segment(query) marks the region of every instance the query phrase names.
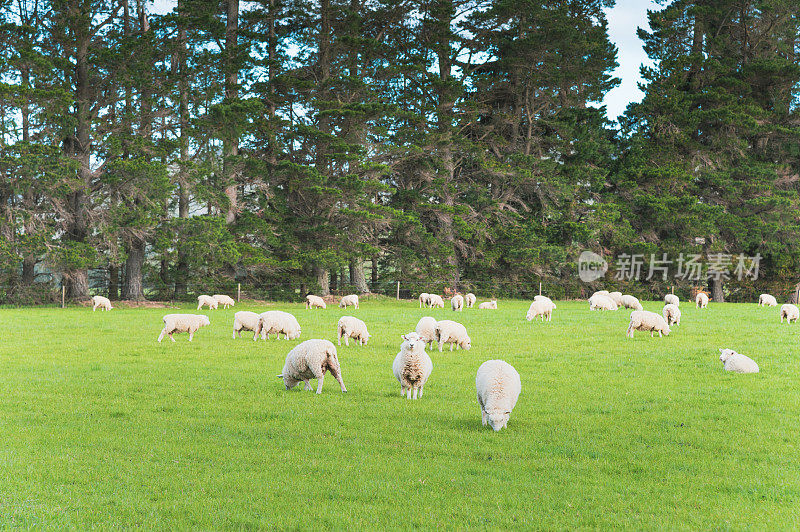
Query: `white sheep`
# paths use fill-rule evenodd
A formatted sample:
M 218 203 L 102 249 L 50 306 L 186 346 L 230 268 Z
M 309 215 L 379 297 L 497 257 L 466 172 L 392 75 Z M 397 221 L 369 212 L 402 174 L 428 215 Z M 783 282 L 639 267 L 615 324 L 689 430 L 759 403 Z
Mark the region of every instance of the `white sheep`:
M 759 296 L 758 306 L 767 306 L 774 307 L 778 305 L 777 301 L 775 297 L 769 294 L 764 293 Z
M 622 307 L 622 293 L 618 291 L 616 291 L 608 293 L 608 297 L 610 297 L 615 303 L 618 307 Z
M 675 307 L 679 307 L 680 303 L 679 297 L 673 294 L 669 294 L 665 295 L 664 300 L 665 304 L 671 304 L 677 306 Z
M 339 305 L 340 308 L 347 308 L 348 306 L 352 306 L 359 310 L 359 296 L 354 294 L 350 294 L 352 295 L 347 295 L 341 298 Z
M 471 348 L 471 340 L 467 333 L 466 329 L 462 324 L 449 320 L 443 320 L 437 322 L 435 327 L 436 341 L 438 343 L 439 351 L 442 352 L 444 343 L 450 343 L 450 351 L 453 350 L 454 345 L 458 345 L 461 349 L 468 350 Z
M 463 311 L 464 305 L 464 297 L 459 294 L 457 294 L 451 298 L 451 309 L 454 311 Z
M 526 314 L 526 321 L 532 321 L 536 316 L 541 317 L 541 321 L 551 321 L 554 305 L 550 302 L 543 300 L 534 300 L 531 304 Z
M 227 295 L 216 294 L 212 296 L 218 303 L 223 305 L 223 309 L 226 309 L 230 307 L 235 306 L 235 300 Z
M 431 346 L 437 341 L 436 336 L 436 329 L 437 319 L 427 316 L 420 319 L 416 326 L 415 331 L 425 342 Z
M 337 327 L 337 335 L 338 345 L 341 345 L 341 340 L 344 336 L 346 346 L 349 346 L 349 338 L 352 338 L 359 342 L 361 346 L 367 345 L 368 341 L 371 336 L 368 332 L 366 324 L 361 320 L 352 316 L 343 316 L 338 320 Z
M 258 334 L 259 322 L 260 318 L 259 314 L 249 311 L 240 311 L 235 313 L 233 325 L 233 336 L 234 340 L 237 336 L 241 337 L 241 330 L 247 330 L 254 332 L 253 340 L 256 341 Z
M 497 305 L 497 301 L 495 300 L 490 300 L 492 301 L 480 303 L 478 306 L 478 309 L 488 309 L 495 310 L 498 308 Z
M 419 295 L 419 308 L 425 307 L 429 307 L 430 303 L 430 294 L 428 293 L 424 293 L 424 292 Z
M 432 308 L 444 308 L 444 303 L 443 299 L 440 295 L 434 294 L 429 294 L 429 306 Z
M 287 355 L 282 373 L 278 377 L 283 378 L 286 390 L 290 390 L 300 382 L 305 382 L 304 390 L 312 390 L 309 379 L 317 379 L 317 394 L 321 394 L 323 385 L 325 371 L 329 371 L 334 378 L 339 382 L 342 392 L 347 392 L 343 380 L 335 346 L 330 341 L 321 339 L 311 339 L 303 342 L 294 347 Z
M 681 316 L 681 312 L 678 306 L 674 304 L 670 303 L 664 306 L 662 310 L 662 315 L 665 320 L 669 326 L 676 325 L 680 325 Z
M 282 311 L 267 311 L 260 314 L 258 327 L 254 334 L 260 334 L 262 339 L 269 339 L 270 334 L 275 333 L 277 338 L 280 339 L 280 334 L 284 334 L 286 340 L 292 340 L 297 339 L 302 335 L 302 330 L 295 316 L 290 313 Z
M 165 334 L 169 335 L 170 339 L 174 342 L 173 333 L 189 332 L 189 341 L 191 342 L 194 334 L 200 327 L 210 325 L 210 321 L 208 317 L 204 315 L 190 314 L 168 314 L 163 317 L 164 326 L 158 338 L 158 342 L 161 342 Z
M 544 301 L 548 302 L 551 306 L 554 311 L 557 308 L 555 304 L 549 297 L 542 295 L 537 295 L 535 296 L 534 297 L 534 301 Z
M 633 311 L 630 316 L 630 322 L 627 330 L 626 337 L 634 338 L 634 330 L 645 331 L 650 331 L 653 338 L 653 332 L 658 332 L 660 337 L 667 335 L 671 332 L 670 327 L 662 316 L 653 312 L 643 311 Z
M 310 294 L 306 296 L 305 308 L 308 309 L 319 308 L 326 309 L 326 304 L 324 300 L 320 297 L 315 295 Z
M 198 305 L 197 310 L 200 310 L 203 306 L 207 306 L 211 309 L 218 309 L 218 301 L 214 297 L 206 295 L 201 295 L 197 297 L 198 301 Z
M 627 295 L 623 295 L 621 299 L 623 307 L 628 308 L 639 311 L 644 310 L 639 300 L 634 296 L 625 294 Z
M 709 300 L 708 295 L 702 292 L 698 292 L 696 296 L 696 308 L 698 308 L 702 309 L 707 307 Z
M 425 351 L 426 340 L 414 332 L 402 336 L 403 340 L 400 351 L 393 361 L 392 367 L 394 375 L 401 384 L 401 396 L 406 395 L 408 399 L 412 399 L 412 391 L 414 400 L 422 397 L 424 387 L 433 369 L 432 359 Z
M 592 294 L 589 299 L 591 299 L 595 296 L 600 296 L 600 295 L 608 297 L 610 297 L 610 292 L 606 290 L 599 290 L 601 291 L 597 291 Z
M 110 311 L 113 308 L 110 300 L 103 296 L 95 295 L 97 296 L 92 296 L 93 312 L 99 307 L 106 311 Z
M 793 321 L 796 322 L 800 316 L 800 311 L 796 305 L 792 304 L 783 304 L 780 309 L 780 316 L 781 322 L 782 324 L 785 317 L 788 325 Z
M 479 367 L 476 376 L 476 388 L 477 400 L 481 408 L 482 422 L 484 426 L 488 424 L 494 431 L 498 431 L 507 426 L 511 414 L 517 402 L 521 389 L 521 381 L 520 376 L 513 366 L 502 360 L 488 360 Z
M 619 306 L 608 296 L 601 294 L 594 294 L 589 298 L 590 307 L 590 311 L 600 310 L 617 311 Z
M 756 362 L 744 355 L 738 353 L 730 349 L 720 349 L 720 360 L 724 365 L 724 370 L 739 373 L 759 373 L 759 368 Z
M 477 299 L 475 295 L 475 294 L 470 292 L 465 295 L 465 306 L 468 308 L 472 308 L 475 304 Z

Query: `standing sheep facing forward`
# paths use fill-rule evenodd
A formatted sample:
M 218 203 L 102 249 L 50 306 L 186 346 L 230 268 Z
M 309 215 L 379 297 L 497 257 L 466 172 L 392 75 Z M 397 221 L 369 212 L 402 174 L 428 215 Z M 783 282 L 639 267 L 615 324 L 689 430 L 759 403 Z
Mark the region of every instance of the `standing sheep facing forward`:
M 484 426 L 488 424 L 494 431 L 498 431 L 507 426 L 511 413 L 517 402 L 521 389 L 521 381 L 519 373 L 507 362 L 500 360 L 490 360 L 483 363 L 479 368 L 476 375 L 476 388 L 477 400 L 481 408 L 482 422 Z
M 622 302 L 622 306 L 628 308 L 639 311 L 644 310 L 639 300 L 634 296 L 626 294 L 622 296 L 621 300 Z
M 662 315 L 665 320 L 669 326 L 676 325 L 680 325 L 681 313 L 679 307 L 671 303 L 665 305 L 662 311 Z
M 211 309 L 217 310 L 218 306 L 218 301 L 214 297 L 206 295 L 201 295 L 197 297 L 198 301 L 198 305 L 197 310 L 200 310 L 202 307 L 207 305 Z
M 796 305 L 792 304 L 783 304 L 780 309 L 780 317 L 782 324 L 785 317 L 789 325 L 792 321 L 796 322 L 800 316 L 800 311 Z
M 342 393 L 347 391 L 342 378 L 341 371 L 337 355 L 336 348 L 330 341 L 321 339 L 311 339 L 303 342 L 294 347 L 287 355 L 282 373 L 278 377 L 283 378 L 286 390 L 290 390 L 300 382 L 305 382 L 304 390 L 312 390 L 309 379 L 317 379 L 317 394 L 321 394 L 323 385 L 325 371 L 329 371 L 334 378 L 339 382 Z
M 417 333 L 413 332 L 402 336 L 403 340 L 400 351 L 394 360 L 392 368 L 394 375 L 401 384 L 401 396 L 407 395 L 407 399 L 412 399 L 412 391 L 414 400 L 422 397 L 424 387 L 432 371 L 433 365 L 430 357 L 425 351 L 425 339 L 421 338 Z
M 302 330 L 295 316 L 290 313 L 282 311 L 267 311 L 260 314 L 258 327 L 256 331 L 256 335 L 260 334 L 262 339 L 269 339 L 270 334 L 275 333 L 278 340 L 281 334 L 284 334 L 286 340 L 292 340 L 297 339 L 301 336 Z
M 765 293 L 760 295 L 758 305 L 764 307 L 762 306 L 767 306 L 774 307 L 778 305 L 776 298 L 774 296 Z
M 466 294 L 465 299 L 465 306 L 468 308 L 472 308 L 475 304 L 477 299 L 475 295 L 475 294 L 470 292 Z
M 216 294 L 212 296 L 218 303 L 218 304 L 222 304 L 224 309 L 235 306 L 235 300 L 227 295 Z
M 259 321 L 260 317 L 258 313 L 247 311 L 240 311 L 235 313 L 233 325 L 233 339 L 236 339 L 237 335 L 241 338 L 241 330 L 249 330 L 254 332 L 253 340 L 255 341 L 258 335 Z
M 341 340 L 344 336 L 346 346 L 349 346 L 349 338 L 352 338 L 359 342 L 361 346 L 367 345 L 368 341 L 371 336 L 368 332 L 366 324 L 361 320 L 352 316 L 343 316 L 338 320 L 337 327 L 337 337 L 338 345 L 341 345 Z
M 347 295 L 341 298 L 339 305 L 340 308 L 346 308 L 349 306 L 353 306 L 357 309 L 359 309 L 359 296 L 354 294 L 350 294 L 352 295 Z
M 497 307 L 497 301 L 495 300 L 491 300 L 493 301 L 485 302 L 479 304 L 478 309 L 488 309 L 495 310 L 499 307 Z
M 458 345 L 461 349 L 468 350 L 471 348 L 471 340 L 467 333 L 466 329 L 462 324 L 449 320 L 443 320 L 437 322 L 435 329 L 436 339 L 440 352 L 442 352 L 444 343 L 450 343 L 450 351 L 453 350 L 454 345 Z
M 463 311 L 464 305 L 464 297 L 459 294 L 457 294 L 451 298 L 451 309 L 454 311 Z
M 665 304 L 670 304 L 674 305 L 678 307 L 680 303 L 679 297 L 673 294 L 668 294 L 664 296 L 664 300 Z
M 730 349 L 720 349 L 720 361 L 722 361 L 724 365 L 724 370 L 739 373 L 759 373 L 759 368 L 756 362 L 744 355 L 738 353 Z
M 429 316 L 421 318 L 416 326 L 415 331 L 419 336 L 423 340 L 431 347 L 436 341 L 436 328 L 437 320 Z
M 650 331 L 653 338 L 653 332 L 659 332 L 659 337 L 663 335 L 668 335 L 671 331 L 668 324 L 662 316 L 650 311 L 633 311 L 630 316 L 630 323 L 627 330 L 626 337 L 634 338 L 634 330 L 645 331 Z
M 208 317 L 204 315 L 190 314 L 168 314 L 163 317 L 164 326 L 158 338 L 158 342 L 161 342 L 165 334 L 169 335 L 170 339 L 174 342 L 173 333 L 189 332 L 189 341 L 191 342 L 193 338 L 193 334 L 201 327 L 210 325 L 210 321 Z
M 702 309 L 707 307 L 708 305 L 709 300 L 708 295 L 702 292 L 698 292 L 698 293 L 696 297 L 696 308 L 698 308 Z
M 324 300 L 320 297 L 315 295 L 310 294 L 306 296 L 305 309 L 319 308 L 326 309 L 326 304 Z
M 444 308 L 444 302 L 441 296 L 437 294 L 429 294 L 429 304 L 431 308 Z
M 106 311 L 110 311 L 113 308 L 109 299 L 103 296 L 96 295 L 91 298 L 93 303 L 93 312 L 99 307 Z

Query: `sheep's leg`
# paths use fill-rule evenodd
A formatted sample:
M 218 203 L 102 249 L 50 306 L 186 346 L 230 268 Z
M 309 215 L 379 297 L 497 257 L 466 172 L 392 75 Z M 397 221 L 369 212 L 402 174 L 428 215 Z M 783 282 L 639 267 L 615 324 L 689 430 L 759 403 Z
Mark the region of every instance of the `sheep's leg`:
M 408 387 L 407 390 L 407 394 L 406 398 L 409 400 L 413 399 L 412 398 L 412 387 Z
M 93 307 L 93 313 L 96 309 L 97 307 L 96 303 Z
M 303 382 L 305 383 L 304 388 L 304 390 L 313 390 L 312 386 L 310 384 L 309 379 L 304 379 Z M 319 385 L 319 389 L 316 393 L 321 393 L 321 385 L 322 379 L 320 378 L 318 382 L 320 386 Z
M 342 332 L 341 328 L 338 328 L 337 331 L 337 345 L 341 346 L 341 342 Z
M 486 412 L 482 409 L 482 423 L 485 427 L 487 424 L 487 417 Z
M 349 347 L 349 340 L 350 334 L 348 333 L 347 332 L 344 336 L 346 346 Z
M 413 389 L 413 399 L 416 400 L 418 395 L 418 389 L 419 388 L 415 387 Z
M 171 333 L 168 333 L 170 338 L 172 342 L 176 342 L 173 336 L 173 332 L 169 332 Z
M 337 381 L 340 385 L 341 391 L 343 392 L 347 392 L 347 390 L 343 381 L 340 369 L 335 369 L 329 366 L 328 370 Z
M 439 345 L 438 343 L 439 351 L 440 352 L 444 351 L 443 350 L 443 346 L 444 342 L 441 340 L 439 340 Z
M 401 397 L 405 396 L 405 386 L 401 384 Z
M 257 341 L 258 335 L 259 335 L 258 331 L 256 331 L 254 332 L 253 341 Z
M 200 310 L 202 306 L 202 303 L 199 303 L 197 309 L 198 310 Z
M 232 336 L 234 340 L 235 338 L 236 340 L 237 335 L 237 331 L 234 327 L 233 332 Z
M 317 377 L 317 387 L 316 394 L 321 394 L 322 392 L 324 380 L 324 373 Z
M 191 342 L 193 338 L 194 330 L 189 329 L 189 341 Z
M 419 390 L 419 397 L 421 398 L 423 395 L 423 391 L 424 387 L 420 387 Z
M 162 329 L 162 330 L 158 338 L 158 339 L 159 344 L 162 340 L 166 332 L 166 329 Z
M 450 345 L 450 350 L 452 353 L 454 346 L 454 342 L 451 342 Z
M 633 328 L 630 324 L 626 332 L 626 337 L 634 338 L 633 337 Z

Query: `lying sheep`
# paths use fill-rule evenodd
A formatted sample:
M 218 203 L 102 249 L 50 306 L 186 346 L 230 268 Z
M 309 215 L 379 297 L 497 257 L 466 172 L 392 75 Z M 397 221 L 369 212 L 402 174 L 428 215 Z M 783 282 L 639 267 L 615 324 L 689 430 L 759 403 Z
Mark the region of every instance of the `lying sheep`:
M 540 317 L 542 321 L 551 321 L 554 305 L 550 302 L 543 300 L 534 300 L 531 304 L 526 314 L 526 321 L 532 321 L 536 316 Z
M 427 316 L 422 318 L 421 318 L 416 326 L 415 331 L 430 347 L 437 341 L 436 336 L 436 329 L 437 319 Z
M 301 336 L 302 330 L 295 316 L 290 313 L 282 311 L 267 311 L 259 315 L 259 323 L 254 335 L 260 335 L 262 339 L 269 339 L 270 334 L 275 333 L 276 339 L 280 339 L 280 334 L 284 334 L 286 340 L 292 340 L 297 339 Z
M 106 311 L 110 311 L 113 308 L 109 299 L 103 296 L 95 295 L 97 296 L 92 296 L 93 312 L 99 307 Z
M 643 310 L 642 306 L 638 299 L 634 296 L 630 295 L 623 295 L 621 299 L 623 307 L 639 311 Z
M 517 402 L 521 389 L 521 381 L 520 376 L 513 366 L 502 360 L 489 360 L 480 365 L 476 375 L 476 386 L 477 400 L 481 408 L 482 422 L 484 426 L 488 424 L 494 431 L 498 431 L 507 426 L 511 413 Z
M 419 308 L 428 307 L 429 307 L 430 303 L 430 294 L 426 293 L 421 293 L 419 296 Z
M 321 339 L 311 339 L 303 342 L 294 347 L 287 355 L 283 371 L 277 378 L 283 378 L 286 390 L 290 390 L 300 382 L 305 382 L 304 390 L 313 390 L 308 380 L 317 378 L 317 394 L 321 394 L 323 385 L 325 371 L 329 371 L 334 378 L 339 382 L 342 392 L 347 392 L 342 377 L 339 363 L 336 348 L 330 341 Z
M 720 349 L 720 361 L 722 361 L 724 365 L 724 370 L 739 373 L 759 373 L 759 368 L 755 361 L 744 355 L 738 353 L 730 349 Z
M 671 331 L 669 326 L 662 316 L 653 312 L 647 311 L 633 311 L 630 316 L 630 323 L 627 330 L 626 337 L 634 338 L 634 330 L 645 331 L 650 331 L 653 338 L 653 332 L 659 332 L 659 338 L 663 335 L 668 335 Z
M 668 294 L 664 296 L 664 300 L 665 304 L 671 304 L 677 306 L 675 307 L 679 307 L 680 302 L 679 297 L 673 294 Z
M 341 340 L 344 336 L 346 346 L 349 346 L 349 338 L 352 338 L 358 341 L 361 346 L 367 345 L 368 341 L 371 336 L 368 332 L 366 324 L 361 320 L 352 316 L 343 316 L 338 320 L 337 327 L 337 335 L 338 345 L 341 345 Z
M 702 292 L 698 292 L 698 293 L 696 297 L 696 308 L 698 308 L 702 309 L 707 307 L 709 300 L 708 295 Z
M 454 311 L 463 311 L 464 305 L 464 297 L 459 294 L 457 294 L 451 298 L 451 309 Z
M 589 298 L 590 307 L 590 311 L 600 310 L 617 311 L 619 306 L 608 296 L 600 294 L 594 294 Z
M 392 368 L 394 375 L 401 384 L 401 396 L 406 395 L 408 399 L 412 399 L 412 391 L 414 400 L 422 397 L 424 387 L 432 371 L 433 365 L 430 357 L 425 351 L 425 340 L 415 332 L 402 335 L 403 340 L 400 351 L 394 360 Z
M 200 310 L 203 306 L 207 306 L 211 309 L 218 309 L 218 301 L 214 297 L 206 295 L 201 295 L 197 297 L 198 301 L 198 305 L 197 310 Z
M 240 311 L 235 313 L 233 325 L 233 339 L 236 339 L 237 335 L 241 338 L 241 330 L 248 330 L 254 332 L 253 340 L 255 341 L 258 335 L 259 321 L 260 317 L 258 313 L 247 311 Z
M 441 296 L 434 294 L 429 294 L 429 306 L 432 308 L 444 308 L 444 302 Z
M 477 298 L 476 298 L 475 294 L 470 292 L 466 294 L 465 299 L 465 305 L 467 308 L 471 308 L 475 305 L 476 301 Z
M 478 309 L 497 309 L 497 301 L 495 300 L 491 300 L 493 301 L 485 302 L 479 304 Z
M 759 298 L 758 305 L 764 307 L 762 306 L 767 306 L 774 307 L 778 305 L 776 298 L 774 296 L 765 293 L 760 295 Z
M 789 325 L 792 321 L 796 322 L 800 316 L 800 311 L 796 305 L 792 304 L 783 304 L 780 309 L 780 317 L 782 324 L 785 317 Z
M 615 292 L 611 292 L 607 295 L 615 302 L 615 304 L 619 307 L 623 305 L 622 300 L 622 293 L 618 291 L 613 291 Z
M 306 296 L 305 308 L 308 309 L 319 308 L 326 309 L 326 304 L 324 300 L 320 297 L 315 295 L 310 294 Z
M 340 308 L 346 308 L 349 306 L 353 306 L 357 309 L 359 309 L 359 296 L 354 294 L 350 295 L 347 295 L 341 298 L 339 305 Z
M 453 350 L 454 345 L 458 345 L 461 349 L 468 350 L 471 348 L 471 340 L 467 333 L 466 329 L 462 324 L 449 320 L 437 321 L 435 328 L 435 336 L 440 352 L 442 352 L 444 343 L 450 343 L 450 351 Z
M 222 304 L 224 309 L 226 309 L 230 307 L 235 306 L 235 300 L 227 295 L 216 294 L 212 296 L 218 303 L 218 304 Z
M 662 311 L 663 317 L 669 326 L 676 325 L 680 325 L 681 312 L 678 306 L 674 304 L 670 303 L 665 305 Z
M 169 335 L 170 339 L 174 342 L 173 333 L 189 332 L 189 341 L 191 342 L 194 334 L 200 327 L 210 325 L 210 321 L 208 317 L 204 315 L 190 314 L 168 314 L 163 317 L 164 326 L 158 338 L 158 342 L 161 342 L 165 334 Z

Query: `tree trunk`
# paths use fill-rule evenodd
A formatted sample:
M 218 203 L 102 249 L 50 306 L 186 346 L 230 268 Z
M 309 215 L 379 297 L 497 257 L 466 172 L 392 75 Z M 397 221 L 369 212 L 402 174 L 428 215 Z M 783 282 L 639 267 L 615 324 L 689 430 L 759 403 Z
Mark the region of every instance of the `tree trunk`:
M 36 258 L 32 253 L 24 257 L 22 267 L 22 284 L 26 286 L 32 285 L 35 279 L 35 270 Z
M 238 99 L 238 62 L 237 58 L 238 34 L 238 22 L 239 0 L 227 0 L 225 67 L 225 97 L 228 103 Z M 228 199 L 228 207 L 226 215 L 226 223 L 231 224 L 236 221 L 238 209 L 237 184 L 237 164 L 235 159 L 239 151 L 239 138 L 232 132 L 233 128 L 231 124 L 225 124 L 226 133 L 223 142 L 224 167 L 223 171 L 226 182 L 225 193 Z
M 709 284 L 711 285 L 712 297 L 713 301 L 721 303 L 724 302 L 723 284 L 721 280 L 710 279 Z
M 319 266 L 314 266 L 314 273 L 318 284 L 320 288 L 320 296 L 326 296 L 330 295 L 329 272 L 325 269 Z
M 119 267 L 116 265 L 110 265 L 109 270 L 109 291 L 108 295 L 109 299 L 114 300 L 119 299 Z
M 371 283 L 373 292 L 377 292 L 378 288 L 378 259 L 377 255 L 372 257 L 372 262 Z
M 189 141 L 189 128 L 188 75 L 186 63 L 187 45 L 186 14 L 183 10 L 184 6 L 184 0 L 178 0 L 179 20 L 179 32 L 178 37 L 179 89 L 180 163 L 178 172 L 179 196 L 178 217 L 183 220 L 189 217 L 189 189 L 187 168 L 189 163 L 188 145 Z M 180 237 L 177 243 L 178 248 L 176 269 L 174 298 L 181 301 L 187 297 L 188 267 L 188 262 L 183 241 Z
M 369 291 L 364 271 L 363 259 L 358 258 L 350 261 L 350 280 L 357 293 L 368 293 Z
M 142 268 L 145 256 L 145 243 L 144 239 L 134 238 L 127 247 L 128 258 L 125 264 L 125 283 L 123 289 L 123 299 L 129 300 L 140 301 L 144 299 L 142 281 Z

